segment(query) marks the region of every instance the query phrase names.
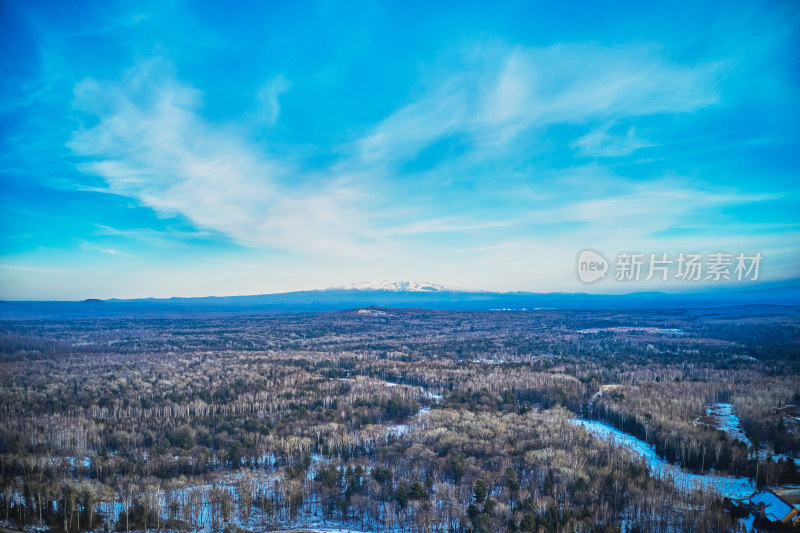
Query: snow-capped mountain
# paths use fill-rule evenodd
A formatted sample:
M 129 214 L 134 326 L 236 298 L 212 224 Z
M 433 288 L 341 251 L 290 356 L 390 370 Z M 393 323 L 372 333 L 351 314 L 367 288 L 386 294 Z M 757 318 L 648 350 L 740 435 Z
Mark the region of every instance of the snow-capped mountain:
M 342 290 L 365 291 L 409 292 L 464 292 L 466 289 L 428 282 L 408 281 L 400 281 L 396 282 L 383 280 L 385 281 L 375 281 L 355 283 L 337 287 L 333 287 L 325 290 Z

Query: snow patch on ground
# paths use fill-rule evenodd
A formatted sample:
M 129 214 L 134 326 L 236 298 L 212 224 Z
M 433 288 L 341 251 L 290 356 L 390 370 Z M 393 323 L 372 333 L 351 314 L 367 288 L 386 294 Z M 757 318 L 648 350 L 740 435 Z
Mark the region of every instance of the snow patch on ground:
M 707 416 L 697 421 L 696 423 L 710 425 L 716 429 L 727 434 L 730 439 L 740 441 L 747 445 L 748 449 L 752 448 L 752 442 L 746 435 L 742 428 L 738 417 L 733 407 L 730 403 L 716 403 L 706 409 Z M 793 459 L 800 467 L 800 459 L 794 459 L 784 454 L 776 454 L 768 445 L 758 450 L 759 459 L 763 461 L 771 459 L 777 462 L 781 459 L 788 461 Z
M 741 427 L 739 419 L 730 403 L 716 403 L 706 409 L 707 416 L 715 421 L 714 427 L 719 430 L 725 432 L 731 439 L 738 440 L 746 444 L 748 448 L 752 446 L 752 443 Z

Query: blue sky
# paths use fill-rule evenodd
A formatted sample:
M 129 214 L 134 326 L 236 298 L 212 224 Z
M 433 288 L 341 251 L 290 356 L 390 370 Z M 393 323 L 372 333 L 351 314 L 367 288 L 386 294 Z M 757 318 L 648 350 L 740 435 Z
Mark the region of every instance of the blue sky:
M 253 294 L 328 287 L 366 280 L 423 280 L 476 289 L 544 291 L 652 290 L 657 284 L 581 286 L 575 275 L 576 254 L 588 247 L 613 257 L 619 251 L 763 253 L 761 282 L 800 278 L 800 54 L 800 5 L 796 1 L 659 3 L 279 2 L 45 2 L 12 0 L 0 4 L 0 299 L 48 299 Z

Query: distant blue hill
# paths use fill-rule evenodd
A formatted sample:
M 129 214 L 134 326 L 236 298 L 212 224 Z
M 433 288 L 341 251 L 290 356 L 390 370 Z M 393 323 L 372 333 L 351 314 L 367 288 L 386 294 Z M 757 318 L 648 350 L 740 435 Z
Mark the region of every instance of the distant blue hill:
M 245 296 L 179 298 L 158 299 L 154 298 L 134 299 L 85 300 L 80 302 L 3 302 L 0 306 L 0 319 L 122 317 L 167 317 L 201 315 L 279 313 L 332 311 L 373 306 L 396 308 L 422 308 L 444 310 L 490 311 L 555 309 L 566 310 L 707 308 L 712 307 L 766 305 L 800 305 L 800 284 L 792 281 L 736 290 L 728 288 L 694 293 L 637 292 L 618 295 L 578 293 L 480 292 L 426 286 L 423 290 L 343 288 Z

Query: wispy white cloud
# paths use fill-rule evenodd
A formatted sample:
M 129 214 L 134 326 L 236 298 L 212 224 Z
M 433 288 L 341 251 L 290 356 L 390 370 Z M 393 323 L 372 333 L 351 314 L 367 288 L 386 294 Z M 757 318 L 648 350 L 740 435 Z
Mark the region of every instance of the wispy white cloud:
M 212 234 L 207 231 L 182 231 L 169 228 L 163 231 L 160 231 L 149 228 L 121 229 L 101 224 L 95 224 L 98 235 L 104 235 L 119 236 L 139 240 L 147 240 L 151 241 L 163 238 L 169 236 L 173 236 L 181 238 L 201 238 L 210 236 Z
M 586 135 L 578 139 L 573 145 L 581 155 L 593 157 L 615 157 L 627 155 L 641 148 L 652 146 L 652 144 L 640 138 L 636 132 L 636 128 L 632 126 L 628 128 L 624 135 L 610 132 L 613 124 L 607 123 L 595 129 Z
M 30 272 L 45 273 L 63 273 L 68 271 L 63 269 L 49 268 L 21 265 L 0 264 L 0 269 L 10 270 L 15 271 Z
M 291 85 L 281 74 L 262 86 L 259 92 L 258 97 L 261 107 L 260 111 L 258 115 L 261 120 L 268 125 L 276 125 L 280 114 L 280 106 L 279 97 L 289 89 Z
M 417 235 L 431 233 L 439 233 L 469 231 L 494 228 L 508 227 L 513 225 L 513 221 L 490 221 L 479 223 L 466 223 L 453 218 L 435 219 L 421 221 L 395 226 L 388 227 L 379 231 L 383 236 Z
M 670 63 L 652 46 L 605 47 L 593 44 L 551 45 L 545 48 L 521 48 L 492 50 L 472 58 L 471 69 L 432 81 L 427 92 L 411 103 L 389 116 L 355 144 L 358 152 L 365 161 L 383 160 L 412 156 L 428 145 L 445 136 L 456 134 L 466 135 L 476 145 L 494 145 L 512 140 L 523 131 L 533 128 L 543 129 L 559 124 L 579 124 L 662 113 L 692 112 L 718 102 L 714 64 L 682 65 Z
M 589 232 L 593 232 L 598 240 L 609 240 L 610 236 L 621 235 L 630 242 L 645 242 L 652 239 L 654 233 L 676 228 L 688 222 L 695 223 L 703 221 L 719 229 L 723 227 L 726 221 L 722 213 L 725 208 L 786 198 L 784 194 L 772 193 L 743 193 L 730 190 L 708 189 L 693 183 L 688 179 L 665 178 L 644 182 L 629 182 L 621 192 L 615 184 L 592 192 L 590 196 L 574 195 L 572 199 L 558 202 L 554 206 L 529 211 L 524 219 L 532 223 L 547 224 L 557 220 L 560 224 L 579 223 Z
M 85 172 L 102 176 L 109 187 L 104 191 L 135 198 L 165 217 L 180 214 L 201 228 L 213 229 L 246 246 L 271 246 L 303 252 L 336 251 L 343 254 L 364 252 L 361 241 L 363 208 L 356 209 L 363 197 L 363 192 L 344 175 L 329 179 L 302 173 L 277 162 L 232 125 L 209 123 L 199 113 L 201 93 L 177 81 L 168 62 L 153 60 L 132 69 L 121 82 L 84 81 L 75 90 L 75 107 L 98 116 L 99 122 L 74 134 L 69 146 L 88 160 L 80 166 Z
M 123 257 L 133 257 L 133 255 L 127 252 L 120 250 L 116 248 L 106 247 L 93 243 L 87 242 L 83 242 L 81 248 L 84 250 L 90 251 L 97 252 L 109 255 Z

